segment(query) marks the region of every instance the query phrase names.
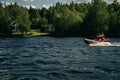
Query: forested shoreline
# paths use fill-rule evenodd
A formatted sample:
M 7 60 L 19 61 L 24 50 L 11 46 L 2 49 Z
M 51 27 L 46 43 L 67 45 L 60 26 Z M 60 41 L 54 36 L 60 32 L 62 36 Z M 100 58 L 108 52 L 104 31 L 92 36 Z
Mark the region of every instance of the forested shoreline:
M 52 25 L 52 30 L 48 31 L 52 36 L 58 36 L 56 37 L 63 36 L 61 37 L 68 36 L 83 36 L 85 37 L 93 35 L 91 36 L 93 36 L 97 34 L 97 33 L 104 32 L 107 36 L 114 37 L 120 37 L 120 2 L 119 4 L 118 0 L 114 0 L 113 2 L 108 4 L 102 0 L 92 0 L 92 2 L 90 3 L 76 3 L 72 2 L 69 4 L 56 3 L 56 5 L 54 6 L 49 7 L 49 9 L 44 8 L 44 7 L 40 9 L 37 9 L 30 7 L 30 9 L 28 9 L 24 7 L 18 5 L 17 3 L 9 5 L 6 6 L 6 5 L 3 6 L 1 2 L 0 5 L 0 36 L 11 36 L 14 34 L 26 35 L 26 34 L 32 30 L 40 30 L 41 32 L 45 32 L 46 25 Z

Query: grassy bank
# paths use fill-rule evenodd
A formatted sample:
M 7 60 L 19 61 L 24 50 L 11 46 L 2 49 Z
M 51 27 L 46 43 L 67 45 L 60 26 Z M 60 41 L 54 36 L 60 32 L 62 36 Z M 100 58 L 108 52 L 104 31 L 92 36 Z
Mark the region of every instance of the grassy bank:
M 40 32 L 34 31 L 33 32 L 29 32 L 28 31 L 27 36 L 33 37 L 40 36 L 46 36 L 50 34 L 48 33 Z
M 11 35 L 18 37 L 17 36 L 30 37 L 36 37 L 41 36 L 45 36 L 49 35 L 49 33 L 41 32 L 37 30 L 31 30 L 30 32 L 26 32 L 28 33 L 23 35 L 19 32 L 15 32 Z

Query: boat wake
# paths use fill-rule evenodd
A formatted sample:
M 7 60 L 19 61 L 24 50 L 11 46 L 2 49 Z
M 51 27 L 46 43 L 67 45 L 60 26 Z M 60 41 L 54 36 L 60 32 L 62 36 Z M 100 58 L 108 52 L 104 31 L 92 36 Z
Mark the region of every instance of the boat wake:
M 113 45 L 109 42 L 100 42 L 99 43 L 91 44 L 88 45 L 92 46 L 109 46 Z
M 116 42 L 116 43 L 104 42 L 99 42 L 101 43 L 89 44 L 89 46 L 120 46 L 120 43 Z
M 115 42 L 110 45 L 112 46 L 120 46 L 120 42 Z

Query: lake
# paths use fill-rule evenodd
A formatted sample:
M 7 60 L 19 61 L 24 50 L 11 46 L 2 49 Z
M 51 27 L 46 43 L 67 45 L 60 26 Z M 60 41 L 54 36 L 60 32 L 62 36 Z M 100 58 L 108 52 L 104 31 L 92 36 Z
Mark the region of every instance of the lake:
M 120 80 L 120 38 L 110 38 L 110 42 L 113 44 L 110 46 L 90 46 L 84 43 L 84 38 L 78 37 L 63 38 L 45 37 L 30 37 L 28 38 L 0 38 L 0 80 Z

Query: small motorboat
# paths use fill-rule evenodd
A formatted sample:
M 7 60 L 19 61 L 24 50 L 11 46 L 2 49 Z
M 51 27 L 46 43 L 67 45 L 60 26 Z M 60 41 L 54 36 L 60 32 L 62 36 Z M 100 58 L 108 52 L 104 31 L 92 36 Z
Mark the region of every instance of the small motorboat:
M 104 39 L 98 40 L 100 39 L 96 38 L 91 39 L 88 38 L 84 39 L 84 42 L 88 44 L 93 44 L 102 43 L 106 43 L 107 42 L 108 43 L 109 42 L 108 39 Z

